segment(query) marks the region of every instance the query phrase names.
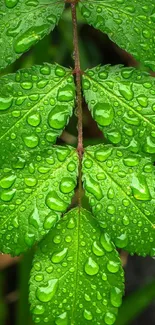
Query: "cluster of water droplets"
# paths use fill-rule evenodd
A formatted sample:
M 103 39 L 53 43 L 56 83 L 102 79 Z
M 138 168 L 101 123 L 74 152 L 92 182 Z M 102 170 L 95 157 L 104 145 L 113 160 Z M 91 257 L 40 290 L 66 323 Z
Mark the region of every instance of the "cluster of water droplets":
M 5 0 L 3 5 L 1 5 L 0 12 L 0 30 L 2 37 L 3 46 L 1 50 L 0 64 L 3 68 L 17 59 L 22 53 L 27 51 L 53 29 L 58 22 L 60 18 L 64 8 L 64 3 L 59 1 L 56 5 L 56 0 L 50 1 L 45 2 L 41 0 L 29 0 L 25 1 L 13 0 Z
M 83 175 L 84 185 L 93 213 L 99 220 L 102 228 L 112 235 L 112 238 L 117 246 L 121 248 L 126 249 L 131 253 L 135 253 L 143 255 L 150 254 L 154 257 L 155 253 L 154 217 L 155 208 L 154 207 L 155 194 L 154 187 L 154 168 L 150 158 L 142 158 L 140 155 L 132 154 L 127 150 L 119 148 L 114 148 L 110 145 L 99 145 L 86 150 L 83 163 Z
M 45 65 L 19 71 L 17 73 L 1 79 L 0 104 L 0 119 L 2 127 L 0 131 L 1 141 L 0 147 L 3 164 L 8 160 L 22 151 L 25 151 L 43 149 L 56 141 L 56 139 L 61 133 L 63 129 L 68 122 L 70 116 L 71 116 L 74 104 L 74 87 L 73 78 L 70 74 L 70 71 L 60 66 L 45 64 Z
M 110 3 L 97 1 L 94 3 L 90 1 L 80 3 L 81 13 L 88 23 L 92 25 L 103 32 L 108 34 L 110 38 L 122 48 L 133 55 L 138 61 L 142 61 L 148 66 L 153 69 L 155 68 L 153 52 L 154 44 L 155 40 L 153 32 L 155 23 L 155 10 L 153 1 L 149 1 L 147 5 L 145 0 L 140 4 L 138 0 L 131 4 L 127 4 L 125 0 L 115 0 Z
M 155 86 L 154 79 L 149 74 L 140 72 L 133 68 L 126 68 L 119 66 L 113 67 L 107 66 L 102 68 L 98 67 L 87 71 L 83 78 L 83 86 L 86 99 L 93 116 L 100 128 L 104 133 L 108 140 L 114 144 L 122 145 L 126 147 L 131 151 L 135 153 L 139 152 L 142 149 L 144 153 L 151 154 L 155 154 Z
M 31 247 L 35 242 L 40 240 L 55 224 L 59 219 L 62 213 L 66 210 L 70 203 L 73 195 L 76 184 L 77 171 L 78 167 L 78 158 L 76 152 L 72 149 L 68 147 L 58 147 L 56 146 L 52 149 L 46 150 L 45 149 L 42 156 L 42 152 L 30 155 L 26 159 L 14 161 L 11 168 L 4 168 L 0 178 L 0 206 L 1 218 L 0 241 L 1 250 L 12 254 L 17 255 L 24 251 L 27 247 Z
M 103 322 L 108 325 L 112 325 L 116 321 L 117 309 L 121 304 L 123 285 L 123 274 L 120 261 L 117 253 L 108 235 L 100 230 L 96 223 L 88 211 L 81 209 L 80 214 L 78 209 L 73 209 L 57 224 L 56 228 L 49 233 L 41 244 L 35 256 L 34 262 L 31 274 L 30 287 L 30 298 L 33 317 L 35 323 L 42 323 L 43 321 L 48 324 L 54 323 L 58 325 L 67 325 L 71 323 L 73 318 L 76 325 L 81 324 L 85 321 L 90 321 L 94 324 L 100 324 Z

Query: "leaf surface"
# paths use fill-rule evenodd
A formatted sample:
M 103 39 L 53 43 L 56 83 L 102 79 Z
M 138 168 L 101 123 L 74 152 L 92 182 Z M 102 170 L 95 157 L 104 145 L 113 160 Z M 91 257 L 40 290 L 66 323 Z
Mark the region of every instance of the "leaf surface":
M 155 60 L 154 49 L 155 41 L 154 37 L 155 23 L 155 5 L 154 0 L 145 1 L 133 0 L 129 2 L 128 0 L 80 0 L 79 5 L 83 16 L 89 24 L 102 31 L 103 32 L 108 34 L 109 38 L 113 41 L 120 47 L 133 55 L 135 59 L 143 63 L 147 66 L 154 70 L 155 68 Z
M 155 255 L 155 188 L 154 184 L 155 174 L 154 176 L 155 171 L 150 158 L 143 157 L 139 155 L 131 153 L 123 148 L 115 148 L 110 145 L 97 145 L 99 146 L 89 147 L 85 150 L 83 165 L 83 173 L 84 187 L 94 214 L 101 223 L 101 225 L 111 237 L 116 246 L 124 249 L 131 253 L 136 253 L 145 256 L 146 254 Z
M 102 231 L 95 220 L 87 210 L 76 208 L 70 211 L 45 238 L 40 244 L 34 258 L 30 281 L 30 295 L 31 309 L 35 323 L 44 324 L 45 318 L 47 325 L 58 324 L 67 324 L 78 325 L 90 323 L 95 325 L 106 324 L 114 324 L 117 313 L 117 309 L 121 304 L 121 299 L 123 291 L 123 272 L 118 254 L 112 242 L 110 242 L 108 235 Z
M 57 137 L 61 134 L 65 126 L 68 122 L 69 118 L 72 114 L 74 103 L 75 87 L 71 70 L 65 68 L 58 65 L 45 64 L 41 66 L 35 66 L 29 69 L 18 70 L 16 74 L 11 74 L 0 78 L 0 149 L 1 155 L 0 162 L 0 166 L 3 166 L 7 160 L 11 160 L 13 155 L 16 158 L 21 152 L 25 153 L 35 151 L 42 150 L 55 142 Z
M 12 160 L 7 162 L 4 167 L 0 172 L 0 212 L 1 216 L 0 221 L 0 251 L 14 255 L 18 255 L 33 245 L 36 241 L 40 241 L 43 236 L 52 228 L 69 206 L 74 192 L 78 170 L 78 158 L 75 149 L 68 147 L 54 146 L 54 147 L 40 151 L 20 155 L 16 161 L 12 156 Z
M 90 110 L 99 127 L 110 142 L 126 147 L 131 151 L 136 153 L 142 151 L 147 154 L 155 154 L 155 80 L 148 73 L 139 71 L 133 68 L 125 68 L 121 66 L 117 66 L 113 67 L 108 65 L 104 67 L 97 67 L 90 70 L 87 70 L 83 76 L 83 86 L 84 94 Z
M 0 70 L 13 62 L 18 58 L 25 52 L 27 51 L 53 29 L 58 23 L 59 19 L 63 13 L 64 5 L 64 1 L 50 0 L 36 0 L 32 1 L 14 0 L 6 0 L 0 2 L 0 42 L 1 46 L 0 57 Z

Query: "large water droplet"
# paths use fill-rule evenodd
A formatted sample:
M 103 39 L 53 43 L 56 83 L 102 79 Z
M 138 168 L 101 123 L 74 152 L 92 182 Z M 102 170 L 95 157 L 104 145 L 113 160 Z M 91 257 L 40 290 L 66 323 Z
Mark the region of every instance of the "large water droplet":
M 83 314 L 85 319 L 88 320 L 92 320 L 93 319 L 92 314 L 91 312 L 85 309 Z
M 63 129 L 67 123 L 68 117 L 68 107 L 65 105 L 60 105 L 62 106 L 56 105 L 58 106 L 55 106 L 53 110 L 52 109 L 49 115 L 48 120 L 50 127 L 54 128 L 55 129 Z
M 13 99 L 11 98 L 4 98 L 0 97 L 0 111 L 6 110 L 11 107 Z
M 95 180 L 94 182 L 94 179 L 89 176 L 89 179 L 87 176 L 87 179 L 85 181 L 85 188 L 89 193 L 93 194 L 96 198 L 98 200 L 102 199 L 103 196 L 102 193 L 101 189 L 99 185 Z
M 65 248 L 59 252 L 57 252 L 52 255 L 52 259 L 51 259 L 53 263 L 57 263 L 56 264 L 61 262 L 65 257 L 67 253 L 68 249 L 69 248 Z
M 39 125 L 41 121 L 41 117 L 39 113 L 36 113 L 29 115 L 27 119 L 29 125 L 34 126 L 35 127 Z
M 121 306 L 122 302 L 122 294 L 121 290 L 117 287 L 115 287 L 113 286 L 111 290 L 110 296 L 111 302 L 113 306 L 118 308 L 119 307 Z
M 36 291 L 36 295 L 38 299 L 42 302 L 47 302 L 51 300 L 54 296 L 58 288 L 58 279 L 52 279 L 48 281 L 48 285 L 46 286 L 38 287 Z
M 95 156 L 98 161 L 103 162 L 107 160 L 110 156 L 112 152 L 112 148 L 107 147 L 103 147 L 105 148 L 100 149 L 95 152 Z
M 38 145 L 39 141 L 39 140 L 38 136 L 34 135 L 29 135 L 31 136 L 24 136 L 23 138 L 25 145 L 29 148 L 34 148 Z
M 68 177 L 65 177 L 61 180 L 60 185 L 60 191 L 65 194 L 70 193 L 75 187 L 75 183 L 73 179 Z
M 19 0 L 5 0 L 5 3 L 8 8 L 12 8 L 16 6 L 18 4 Z
M 7 176 L 1 179 L 0 182 L 0 186 L 4 189 L 8 189 L 9 188 L 14 184 L 16 177 L 15 175 L 9 175 L 11 176 Z
M 1 196 L 1 198 L 4 202 L 8 202 L 12 200 L 15 194 L 16 190 L 17 189 L 14 189 L 10 190 L 6 190 L 2 192 L 0 198 Z
M 113 246 L 111 242 L 110 236 L 106 233 L 102 233 L 100 239 L 100 241 L 104 249 L 108 252 L 112 252 L 113 250 Z
M 58 195 L 55 191 L 50 191 L 47 196 L 46 198 L 46 202 L 47 206 L 51 209 L 59 212 L 63 212 L 67 209 L 68 205 L 68 203 L 63 201 Z
M 32 27 L 24 33 L 17 38 L 14 43 L 14 46 L 15 52 L 20 54 L 21 53 L 25 52 L 30 49 L 31 46 L 36 44 L 46 33 L 49 27 L 49 25 L 47 24 L 45 24 L 41 26 Z
M 116 317 L 113 313 L 109 312 L 108 311 L 105 315 L 104 320 L 107 325 L 113 325 L 115 323 Z
M 117 273 L 119 270 L 119 265 L 120 267 L 119 263 L 111 260 L 109 260 L 107 264 L 107 268 L 110 273 Z
M 127 234 L 125 233 L 123 234 L 119 235 L 121 236 L 116 237 L 115 242 L 116 246 L 120 248 L 125 248 L 127 246 L 128 242 Z
M 97 263 L 96 263 L 90 256 L 85 264 L 85 272 L 89 275 L 96 275 L 98 273 L 99 269 L 99 267 Z
M 39 212 L 37 207 L 35 207 L 35 208 L 31 213 L 29 216 L 29 224 L 33 225 L 36 229 L 38 229 L 40 225 L 40 221 Z
M 111 124 L 113 120 L 114 116 L 114 111 L 112 107 L 109 103 L 97 103 L 94 107 L 94 118 L 99 125 L 103 126 L 107 126 Z
M 102 248 L 98 245 L 96 241 L 94 242 L 93 243 L 92 247 L 93 253 L 97 256 L 103 256 L 105 254 Z
M 134 175 L 133 175 L 132 179 L 131 186 L 133 193 L 134 197 L 138 200 L 144 201 L 151 200 L 151 196 L 146 180 L 142 175 L 138 177 Z
M 58 100 L 61 102 L 68 102 L 74 99 L 74 89 L 71 85 L 67 85 L 64 87 L 59 89 L 58 94 Z
M 121 84 L 120 87 L 119 92 L 120 90 L 120 93 L 126 100 L 131 101 L 133 99 L 134 95 L 134 94 L 132 90 L 132 86 L 127 84 Z

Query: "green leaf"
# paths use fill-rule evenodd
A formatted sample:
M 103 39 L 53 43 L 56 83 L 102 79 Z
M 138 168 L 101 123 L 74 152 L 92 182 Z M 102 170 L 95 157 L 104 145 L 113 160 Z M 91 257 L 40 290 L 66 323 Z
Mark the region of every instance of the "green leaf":
M 120 144 L 127 148 L 131 151 L 136 153 L 142 151 L 149 154 L 155 154 L 155 79 L 145 72 L 142 72 L 133 68 L 126 68 L 119 66 L 112 67 L 108 65 L 104 67 L 97 67 L 86 71 L 83 76 L 83 84 L 84 94 L 90 110 L 99 127 L 104 133 L 108 140 L 114 144 Z
M 0 8 L 0 42 L 1 46 L 0 57 L 0 70 L 13 62 L 18 58 L 25 52 L 27 51 L 53 29 L 58 23 L 59 19 L 63 12 L 64 6 L 64 2 L 55 0 L 36 0 L 32 1 L 14 0 L 5 0 L 1 1 Z
M 75 324 L 78 325 L 90 323 L 95 325 L 106 324 L 114 324 L 117 313 L 117 308 L 121 305 L 121 301 L 123 289 L 123 272 L 118 254 L 112 242 L 110 242 L 107 234 L 102 231 L 95 220 L 87 210 L 77 208 L 70 211 L 45 238 L 39 245 L 34 258 L 30 282 L 30 295 L 31 309 L 35 323 L 44 324 L 45 320 L 48 325 L 54 324 L 59 325 Z
M 155 181 L 155 170 L 150 158 L 143 157 L 136 154 L 132 154 L 123 148 L 115 148 L 110 145 L 97 145 L 99 146 L 89 147 L 85 150 L 83 165 L 83 173 L 84 187 L 94 214 L 101 223 L 101 225 L 110 235 L 113 241 L 117 247 L 122 248 L 132 253 L 136 253 L 143 256 L 147 254 L 154 256 L 155 254 Z
M 154 38 L 155 22 L 155 7 L 154 0 L 149 0 L 146 4 L 146 0 L 138 1 L 140 0 L 134 0 L 129 2 L 128 0 L 80 0 L 79 5 L 83 16 L 89 24 L 102 31 L 103 32 L 108 34 L 109 38 L 122 48 L 133 55 L 136 59 L 152 69 L 155 69 L 155 61 L 154 48 L 155 42 Z
M 55 142 L 57 137 L 61 134 L 71 115 L 74 105 L 75 87 L 71 70 L 65 68 L 58 65 L 45 64 L 41 66 L 35 66 L 29 69 L 18 70 L 16 74 L 11 74 L 0 78 L 0 149 L 1 155 L 0 162 L 0 166 L 3 166 L 7 161 L 12 159 L 13 155 L 15 159 L 22 151 L 25 155 L 27 152 L 36 152 L 39 150 L 44 150 L 44 148 Z
M 53 227 L 62 214 L 68 207 L 74 192 L 78 170 L 78 158 L 75 149 L 68 147 L 54 146 L 54 147 L 31 153 L 22 154 L 19 156 L 17 161 L 13 159 L 7 162 L 1 171 L 0 178 L 0 209 L 1 213 L 0 226 L 0 251 L 14 255 L 18 255 L 38 241 Z

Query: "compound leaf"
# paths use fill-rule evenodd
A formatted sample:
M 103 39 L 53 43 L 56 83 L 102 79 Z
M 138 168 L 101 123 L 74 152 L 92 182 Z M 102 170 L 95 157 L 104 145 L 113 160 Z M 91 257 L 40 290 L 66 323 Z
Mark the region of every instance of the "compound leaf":
M 127 148 L 131 151 L 136 153 L 142 151 L 149 154 L 155 154 L 155 80 L 148 73 L 139 71 L 133 68 L 126 68 L 119 66 L 112 67 L 108 65 L 104 67 L 97 67 L 90 70 L 87 70 L 83 76 L 83 84 L 84 94 L 90 110 L 99 127 L 104 133 L 108 140 L 114 144 L 120 144 Z
M 113 41 L 122 48 L 133 55 L 136 59 L 152 69 L 155 69 L 155 61 L 154 48 L 155 42 L 154 38 L 155 22 L 155 5 L 154 0 L 145 1 L 133 0 L 129 2 L 128 0 L 80 0 L 79 5 L 83 16 L 89 24 L 100 30 L 105 33 L 107 33 L 111 40 Z
M 13 62 L 18 58 L 25 52 L 27 51 L 54 28 L 58 23 L 59 19 L 63 12 L 64 6 L 64 2 L 55 0 L 37 0 L 33 1 L 13 0 L 6 0 L 0 2 L 0 43 L 1 47 L 0 56 L 0 70 Z
M 6 162 L 4 166 L 0 171 L 0 209 L 1 213 L 0 224 L 0 251 L 14 255 L 18 255 L 38 241 L 53 227 L 62 214 L 68 207 L 74 192 L 78 170 L 78 158 L 75 149 L 68 147 L 55 146 L 49 149 L 44 148 L 44 150 L 20 155 L 16 161 L 13 156 L 10 161 Z
M 150 158 L 143 157 L 137 154 L 132 154 L 127 150 L 123 148 L 115 148 L 110 145 L 97 145 L 99 146 L 89 147 L 85 150 L 83 165 L 83 173 L 84 187 L 94 214 L 101 223 L 102 227 L 109 233 L 113 241 L 117 247 L 122 248 L 130 252 L 145 256 L 146 254 L 155 255 L 155 185 L 154 187 L 155 172 L 154 167 L 151 162 Z
M 1 126 L 0 131 L 0 153 L 1 151 L 0 166 L 3 166 L 6 160 L 10 160 L 12 156 L 16 157 L 22 152 L 24 153 L 33 151 L 44 150 L 45 146 L 48 146 L 56 141 L 56 139 L 62 132 L 69 119 L 72 114 L 74 103 L 75 87 L 71 70 L 69 70 L 58 65 L 45 64 L 41 66 L 35 66 L 29 69 L 24 69 L 19 71 L 15 74 L 11 74 L 0 78 L 0 122 Z
M 97 222 L 87 210 L 76 208 L 67 213 L 63 219 L 57 224 L 56 228 L 49 232 L 45 239 L 40 243 L 34 258 L 30 282 L 30 299 L 32 312 L 34 321 L 42 325 L 46 321 L 47 325 L 58 324 L 74 324 L 78 325 L 90 323 L 95 325 L 106 324 L 114 324 L 117 313 L 117 308 L 121 305 L 121 301 L 123 290 L 123 272 L 118 254 L 113 244 L 106 233 L 101 230 Z

